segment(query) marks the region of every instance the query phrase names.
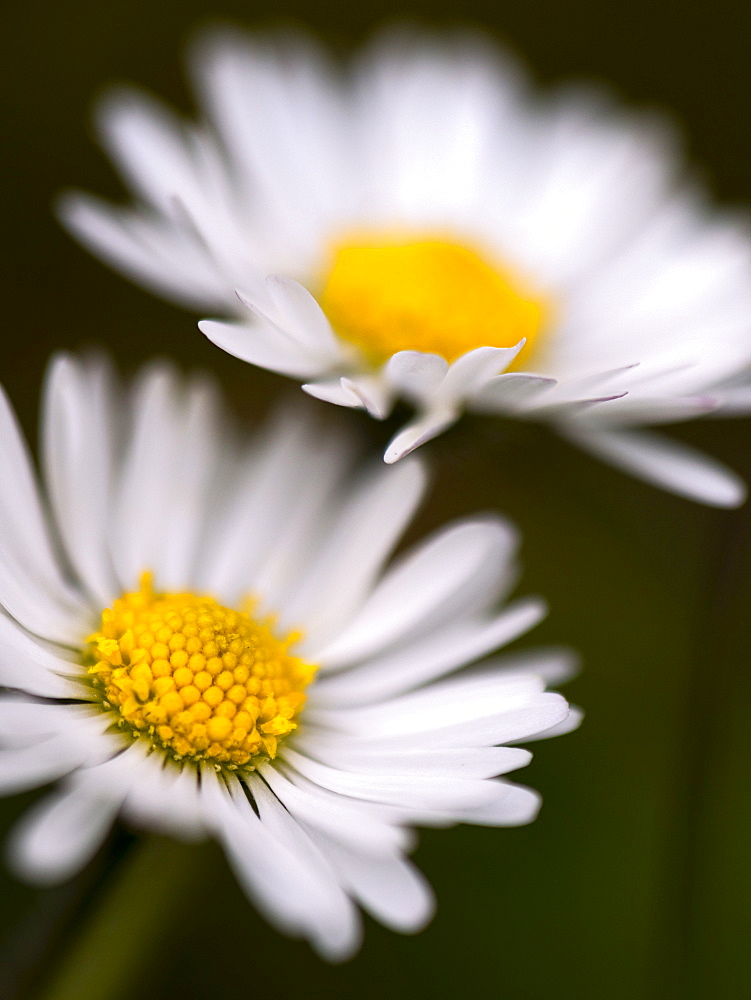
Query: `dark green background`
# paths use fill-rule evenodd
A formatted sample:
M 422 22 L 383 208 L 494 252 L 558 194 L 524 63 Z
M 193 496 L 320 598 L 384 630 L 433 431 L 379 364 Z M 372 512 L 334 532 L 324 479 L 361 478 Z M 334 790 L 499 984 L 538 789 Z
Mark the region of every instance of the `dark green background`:
M 575 452 L 539 428 L 469 420 L 430 449 L 438 467 L 434 492 L 417 527 L 418 534 L 452 516 L 488 507 L 504 510 L 523 528 L 525 573 L 520 593 L 544 593 L 553 608 L 549 619 L 518 647 L 561 641 L 581 650 L 586 669 L 567 689 L 588 715 L 578 734 L 541 744 L 523 779 L 544 792 L 545 808 L 535 826 L 513 830 L 463 829 L 425 832 L 416 859 L 439 893 L 438 917 L 421 936 L 402 938 L 369 923 L 363 952 L 349 964 L 334 968 L 269 930 L 245 902 L 215 848 L 177 848 L 166 858 L 185 875 L 184 888 L 128 888 L 127 865 L 148 865 L 121 834 L 85 877 L 62 890 L 38 893 L 3 875 L 0 927 L 7 941 L 0 997 L 28 997 L 56 982 L 56 997 L 148 999 L 324 996 L 563 998 L 741 998 L 751 995 L 749 967 L 751 800 L 749 794 L 751 507 L 732 513 L 707 510 L 631 481 Z M 408 9 L 382 0 L 275 3 L 74 0 L 6 4 L 0 17 L 3 150 L 2 218 L 3 348 L 0 375 L 33 436 L 40 379 L 50 350 L 101 342 L 129 369 L 157 351 L 216 370 L 240 412 L 254 414 L 291 383 L 228 359 L 196 333 L 192 317 L 147 295 L 91 259 L 58 229 L 48 206 L 59 188 L 74 185 L 117 196 L 121 188 L 91 138 L 88 122 L 93 95 L 110 80 L 133 79 L 189 110 L 180 57 L 182 43 L 197 23 L 224 17 L 252 25 L 283 15 L 310 24 L 346 49 L 384 18 L 404 14 L 444 23 L 463 18 L 487 27 L 521 50 L 542 83 L 583 76 L 605 79 L 627 100 L 671 109 L 686 126 L 688 153 L 700 163 L 721 203 L 742 203 L 751 197 L 751 69 L 747 7 L 734 0 L 695 5 L 638 0 L 614 5 L 595 2 L 413 3 Z M 674 435 L 707 449 L 751 478 L 749 422 L 685 424 Z M 94 892 L 117 855 L 124 855 L 113 903 Z M 340 415 L 360 425 L 374 449 L 384 446 L 387 429 L 356 415 Z M 0 802 L 3 830 L 34 796 Z M 100 902 L 102 943 L 88 937 Z M 74 939 L 82 929 L 90 951 L 82 958 Z

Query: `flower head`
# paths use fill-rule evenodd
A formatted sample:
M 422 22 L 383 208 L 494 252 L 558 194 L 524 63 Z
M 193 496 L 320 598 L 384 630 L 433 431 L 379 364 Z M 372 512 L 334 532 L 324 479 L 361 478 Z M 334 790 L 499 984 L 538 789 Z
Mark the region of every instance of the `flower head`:
M 60 355 L 51 366 L 44 399 L 42 484 L 38 481 L 6 397 L 0 397 L 0 444 L 4 473 L 0 487 L 0 788 L 6 793 L 60 780 L 60 785 L 25 816 L 12 841 L 12 859 L 22 874 L 43 882 L 64 879 L 88 859 L 118 815 L 141 827 L 189 838 L 214 837 L 222 844 L 242 886 L 272 922 L 288 933 L 305 936 L 328 958 L 344 958 L 357 948 L 361 929 L 357 903 L 398 931 L 417 930 L 434 908 L 429 888 L 405 856 L 413 842 L 411 826 L 463 822 L 502 826 L 531 821 L 539 806 L 537 794 L 500 776 L 529 763 L 530 753 L 510 744 L 568 729 L 576 722 L 562 696 L 544 691 L 545 679 L 565 672 L 566 656 L 552 653 L 487 661 L 482 668 L 448 677 L 529 629 L 545 613 L 541 600 L 528 599 L 497 609 L 514 582 L 515 532 L 499 517 L 479 517 L 452 524 L 392 562 L 390 557 L 423 492 L 424 470 L 416 461 L 355 471 L 345 442 L 287 414 L 246 446 L 227 433 L 216 390 L 205 378 L 184 379 L 163 363 L 149 366 L 125 393 L 105 363 Z
M 79 194 L 62 201 L 63 219 L 87 245 L 138 280 L 193 309 L 223 314 L 200 325 L 211 341 L 248 362 L 303 380 L 309 394 L 383 418 L 400 395 L 416 406 L 416 417 L 389 443 L 385 458 L 393 463 L 453 423 L 465 409 L 550 421 L 564 436 L 606 459 L 667 488 L 722 507 L 741 503 L 746 489 L 737 477 L 710 460 L 639 427 L 751 408 L 751 242 L 745 224 L 710 212 L 697 185 L 685 182 L 665 123 L 612 108 L 600 93 L 577 90 L 536 97 L 514 61 L 479 37 L 431 38 L 402 31 L 383 34 L 343 72 L 313 43 L 301 37 L 244 38 L 230 33 L 207 35 L 198 44 L 192 64 L 206 121 L 199 125 L 185 123 L 144 95 L 120 92 L 104 102 L 99 118 L 103 140 L 137 195 L 135 208 L 116 208 Z

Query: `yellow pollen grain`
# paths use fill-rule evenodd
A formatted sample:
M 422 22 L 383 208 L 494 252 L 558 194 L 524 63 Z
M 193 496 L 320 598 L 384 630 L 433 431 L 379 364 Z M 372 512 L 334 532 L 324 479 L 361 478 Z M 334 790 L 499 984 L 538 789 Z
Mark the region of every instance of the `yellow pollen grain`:
M 548 314 L 547 302 L 526 288 L 521 277 L 493 267 L 475 250 L 456 244 L 434 240 L 418 242 L 386 242 L 376 239 L 343 243 L 334 250 L 333 261 L 318 301 L 340 337 L 358 346 L 372 363 L 381 364 L 397 351 L 414 350 L 438 354 L 450 362 L 466 352 L 482 346 L 511 347 L 526 337 L 526 345 L 521 353 L 527 358 Z
M 158 593 L 153 588 L 150 573 L 144 573 L 138 590 L 124 594 L 102 613 L 99 631 L 88 637 L 84 657 L 93 685 L 105 707 L 128 735 L 149 740 L 154 747 L 179 760 L 205 761 L 226 769 L 251 768 L 277 754 L 279 740 L 297 727 L 299 714 L 305 702 L 305 689 L 314 676 L 316 668 L 288 652 L 299 634 L 277 639 L 267 623 L 257 621 L 247 613 L 223 607 L 212 598 L 188 593 Z

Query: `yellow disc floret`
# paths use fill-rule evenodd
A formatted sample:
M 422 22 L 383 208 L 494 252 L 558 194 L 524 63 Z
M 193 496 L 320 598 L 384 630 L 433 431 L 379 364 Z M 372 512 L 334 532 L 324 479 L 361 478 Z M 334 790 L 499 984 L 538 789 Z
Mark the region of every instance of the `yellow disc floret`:
M 359 347 L 372 363 L 381 363 L 400 350 L 415 350 L 438 354 L 450 362 L 466 352 L 482 346 L 511 347 L 526 337 L 525 356 L 540 330 L 547 310 L 542 300 L 525 289 L 522 280 L 489 265 L 478 252 L 463 246 L 432 240 L 422 242 L 363 245 L 366 241 L 341 244 L 334 253 L 333 262 L 318 300 L 339 335 Z
M 289 648 L 300 636 L 294 633 L 281 640 L 274 635 L 269 623 L 255 621 L 248 613 L 221 606 L 213 598 L 186 593 L 155 593 L 149 572 L 143 574 L 139 591 L 124 594 L 102 613 L 100 630 L 89 637 L 84 660 L 104 707 L 114 713 L 118 725 L 135 737 L 142 737 L 177 760 L 206 761 L 219 767 L 247 769 L 276 756 L 279 741 L 297 727 L 297 719 L 305 701 L 305 691 L 317 668 L 290 654 Z

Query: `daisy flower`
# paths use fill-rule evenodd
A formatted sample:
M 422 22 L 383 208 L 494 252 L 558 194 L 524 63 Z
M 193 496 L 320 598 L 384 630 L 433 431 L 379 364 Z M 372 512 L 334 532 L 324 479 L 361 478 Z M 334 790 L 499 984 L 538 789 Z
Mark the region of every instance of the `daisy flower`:
M 392 562 L 390 557 L 424 490 L 424 469 L 414 461 L 356 471 L 342 438 L 323 434 L 298 416 L 284 416 L 248 445 L 227 432 L 213 383 L 203 378 L 184 379 L 163 363 L 146 368 L 128 391 L 120 390 L 106 362 L 59 356 L 51 366 L 44 397 L 41 485 L 5 396 L 0 400 L 0 448 L 4 473 L 0 486 L 0 786 L 6 794 L 60 780 L 54 791 L 29 811 L 11 837 L 11 860 L 20 874 L 43 883 L 65 879 L 88 860 L 119 815 L 134 825 L 184 838 L 216 837 L 246 892 L 274 925 L 292 935 L 306 936 L 324 957 L 340 960 L 356 951 L 361 933 L 358 903 L 390 928 L 406 932 L 423 927 L 434 909 L 430 888 L 404 855 L 414 844 L 411 826 L 468 823 L 501 826 L 528 823 L 539 809 L 537 793 L 498 777 L 529 763 L 529 751 L 508 744 L 565 731 L 577 722 L 564 698 L 543 688 L 566 671 L 567 656 L 553 651 L 490 660 L 461 675 L 448 677 L 528 630 L 545 612 L 540 599 L 523 599 L 498 609 L 515 578 L 516 533 L 504 520 L 489 516 L 466 519 L 445 528 Z
M 387 446 L 386 462 L 396 461 L 452 424 L 465 409 L 551 422 L 564 438 L 666 489 L 718 506 L 737 506 L 745 496 L 745 484 L 717 463 L 642 426 L 751 410 L 751 243 L 745 222 L 710 210 L 698 185 L 685 178 L 665 122 L 614 108 L 601 92 L 579 88 L 536 96 L 513 60 L 479 36 L 434 37 L 394 30 L 379 37 L 344 70 L 307 38 L 282 35 L 247 39 L 228 31 L 202 36 L 193 53 L 192 66 L 204 120 L 199 125 L 184 121 L 143 93 L 118 90 L 103 101 L 97 118 L 102 141 L 135 193 L 134 207 L 117 207 L 78 193 L 61 201 L 62 219 L 87 246 L 135 279 L 190 309 L 221 315 L 199 325 L 212 341 L 240 359 L 303 381 L 311 395 L 384 418 L 399 396 L 413 404 L 417 415 Z

